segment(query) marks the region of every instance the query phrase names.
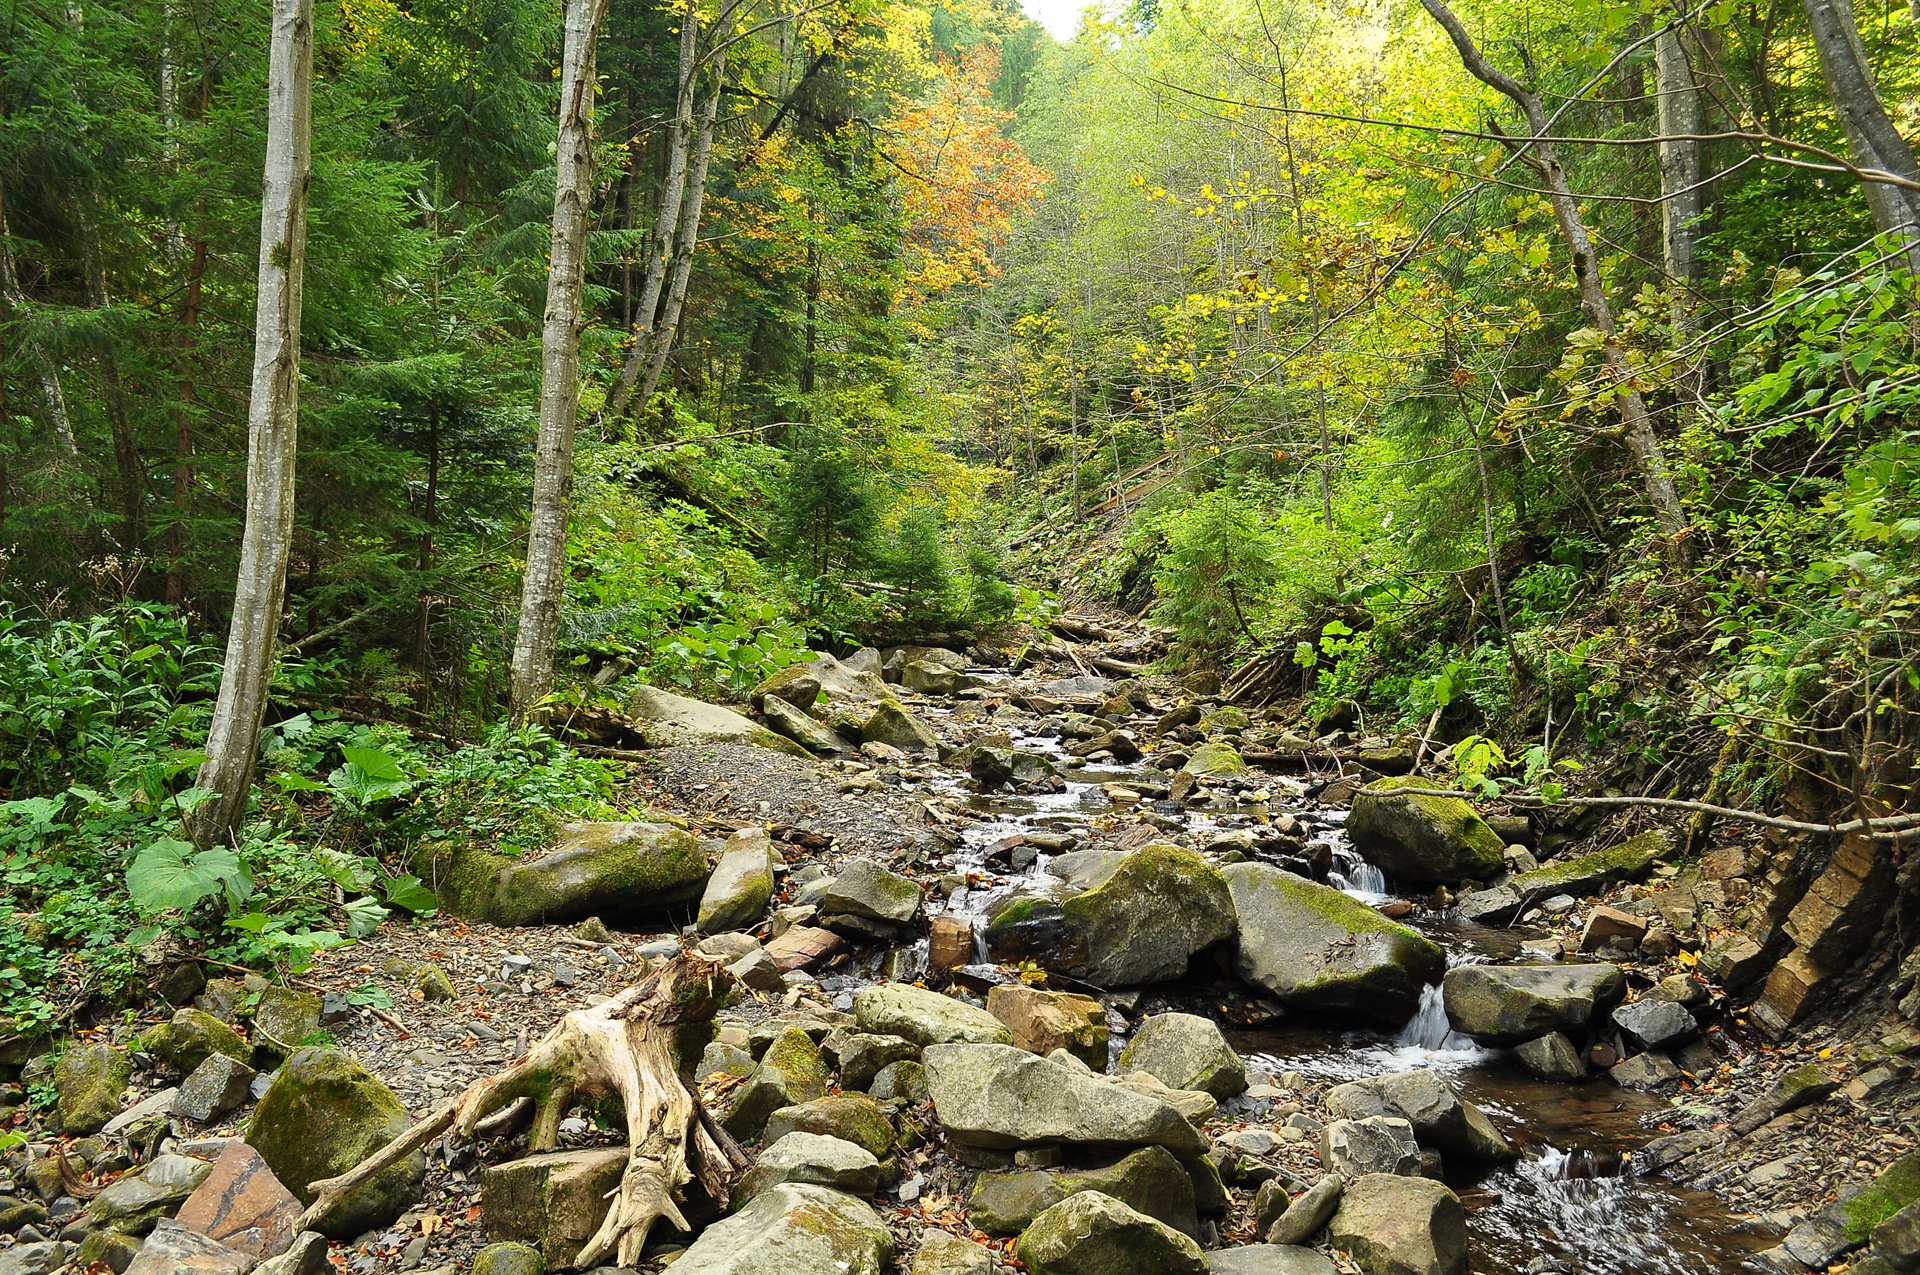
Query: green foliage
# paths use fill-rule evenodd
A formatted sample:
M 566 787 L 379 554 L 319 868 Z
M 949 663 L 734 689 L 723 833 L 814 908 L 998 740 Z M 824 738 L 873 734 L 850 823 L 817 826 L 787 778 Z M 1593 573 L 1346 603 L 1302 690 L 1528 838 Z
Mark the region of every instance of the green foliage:
M 1154 583 L 1160 597 L 1155 616 L 1174 628 L 1183 644 L 1204 656 L 1218 656 L 1258 637 L 1272 605 L 1271 592 L 1280 575 L 1281 542 L 1257 506 L 1233 492 L 1219 488 L 1160 516 L 1156 523 L 1168 546 L 1159 561 Z

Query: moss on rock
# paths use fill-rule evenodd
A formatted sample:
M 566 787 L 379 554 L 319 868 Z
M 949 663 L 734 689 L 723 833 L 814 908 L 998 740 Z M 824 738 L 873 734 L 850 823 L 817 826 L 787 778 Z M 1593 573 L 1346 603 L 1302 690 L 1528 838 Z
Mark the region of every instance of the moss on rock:
M 1504 843 L 1468 802 L 1460 798 L 1407 793 L 1399 790 L 1435 787 L 1433 779 L 1409 775 L 1379 779 L 1356 794 L 1346 828 L 1356 849 L 1390 876 L 1407 882 L 1453 884 L 1463 880 L 1487 880 L 1504 871 Z

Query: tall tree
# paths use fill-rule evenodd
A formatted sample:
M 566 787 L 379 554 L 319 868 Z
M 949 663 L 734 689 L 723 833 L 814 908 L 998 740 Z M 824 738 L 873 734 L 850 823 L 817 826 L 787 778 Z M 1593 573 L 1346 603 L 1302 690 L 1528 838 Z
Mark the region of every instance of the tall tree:
M 542 343 L 542 378 L 532 506 L 519 621 L 510 667 L 510 712 L 515 721 L 524 720 L 551 688 L 560 611 L 564 593 L 567 526 L 573 480 L 574 443 L 579 401 L 579 341 L 582 324 L 586 247 L 590 199 L 596 48 L 607 0 L 567 0 L 562 61 L 556 183 Z
M 1920 169 L 1909 146 L 1887 115 L 1848 0 L 1802 0 L 1819 63 L 1855 166 L 1872 174 L 1890 176 L 1908 183 L 1920 183 Z M 1914 269 L 1920 269 L 1920 188 L 1869 178 L 1864 183 L 1864 193 L 1880 232 L 1894 237 L 1904 248 Z
M 249 431 L 246 517 L 223 674 L 197 786 L 217 794 L 196 812 L 196 834 L 202 843 L 229 838 L 244 817 L 270 687 L 294 517 L 301 317 L 310 155 L 313 27 L 312 0 L 274 0 L 268 81 L 267 124 Z
M 1689 555 L 1685 540 L 1689 527 L 1662 445 L 1621 344 L 1590 233 L 1554 147 L 1547 139 L 1551 124 L 1539 94 L 1488 61 L 1453 11 L 1441 0 L 1422 0 L 1423 6 L 1447 32 L 1468 72 L 1515 103 L 1522 111 L 1532 137 L 1515 144 L 1542 181 L 1570 254 L 1584 314 L 1601 339 L 1600 357 L 1613 385 L 1625 440 L 1637 466 L 1657 524 L 1676 557 L 1684 561 Z

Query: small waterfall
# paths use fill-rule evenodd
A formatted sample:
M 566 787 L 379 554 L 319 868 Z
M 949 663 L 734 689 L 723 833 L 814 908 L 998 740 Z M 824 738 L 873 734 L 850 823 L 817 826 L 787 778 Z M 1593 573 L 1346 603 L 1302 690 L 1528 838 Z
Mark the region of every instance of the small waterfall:
M 1431 984 L 1424 988 L 1415 1014 L 1395 1040 L 1395 1048 L 1420 1050 L 1431 1053 L 1478 1053 L 1480 1048 L 1469 1039 L 1452 1031 L 1445 1011 L 1441 985 Z
M 1341 859 L 1341 868 L 1328 871 L 1329 883 L 1343 891 L 1364 896 L 1380 896 L 1388 893 L 1385 874 L 1377 867 L 1355 857 L 1349 860 Z

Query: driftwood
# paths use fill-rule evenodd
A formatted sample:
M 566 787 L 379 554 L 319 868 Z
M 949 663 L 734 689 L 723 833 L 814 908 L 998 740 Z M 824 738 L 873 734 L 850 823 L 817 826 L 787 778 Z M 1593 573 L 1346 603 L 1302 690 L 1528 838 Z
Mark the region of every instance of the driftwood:
M 481 1081 L 344 1174 L 308 1184 L 316 1198 L 300 1219 L 299 1230 L 308 1228 L 356 1188 L 444 1133 L 465 1141 L 531 1116 L 530 1151 L 549 1150 L 556 1144 L 560 1120 L 577 1101 L 615 1093 L 623 1100 L 631 1157 L 604 1222 L 579 1255 L 578 1264 L 587 1269 L 614 1258 L 621 1267 L 635 1266 L 654 1223 L 664 1218 L 682 1230 L 690 1229 L 678 1205 L 682 1188 L 697 1178 L 710 1197 L 724 1206 L 733 1178 L 748 1162 L 680 1078 L 676 1059 L 705 1029 L 734 980 L 723 964 L 685 951 L 650 976 L 599 1006 L 569 1013 L 517 1063 Z

